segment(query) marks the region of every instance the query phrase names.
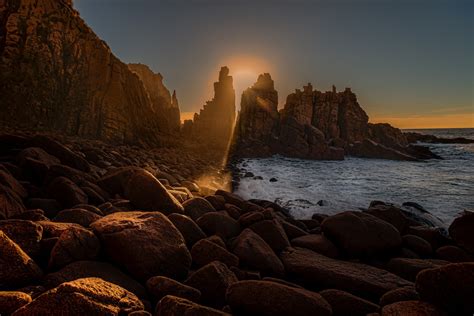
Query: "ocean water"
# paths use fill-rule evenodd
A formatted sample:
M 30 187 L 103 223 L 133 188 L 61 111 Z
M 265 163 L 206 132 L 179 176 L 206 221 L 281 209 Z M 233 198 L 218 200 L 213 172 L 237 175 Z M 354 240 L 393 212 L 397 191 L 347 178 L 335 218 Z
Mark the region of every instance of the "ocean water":
M 372 200 L 380 200 L 400 205 L 405 202 L 416 202 L 447 225 L 464 209 L 474 209 L 474 144 L 423 144 L 429 147 L 444 160 L 431 160 L 424 162 L 410 162 L 348 157 L 343 161 L 315 161 L 287 158 L 279 156 L 261 159 L 245 159 L 237 166 L 264 179 L 242 178 L 236 193 L 247 199 L 254 198 L 270 200 L 288 208 L 296 218 L 310 218 L 313 213 L 333 214 L 345 210 L 356 210 L 360 208 L 367 208 Z M 435 130 L 411 130 L 417 132 L 431 134 L 441 137 L 463 137 L 474 139 L 474 129 L 439 129 Z M 277 182 L 270 182 L 270 178 L 277 178 Z

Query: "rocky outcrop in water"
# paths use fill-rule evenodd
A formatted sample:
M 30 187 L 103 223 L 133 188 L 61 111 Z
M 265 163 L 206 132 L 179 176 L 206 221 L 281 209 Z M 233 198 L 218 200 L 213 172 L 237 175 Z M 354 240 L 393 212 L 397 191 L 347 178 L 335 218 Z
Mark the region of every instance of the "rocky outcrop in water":
M 278 93 L 274 88 L 274 83 L 270 75 L 267 73 L 259 76 L 257 81 L 254 85 L 243 92 L 241 102 L 241 108 L 235 130 L 235 137 L 242 142 L 239 149 L 243 156 L 256 156 L 269 155 L 274 151 L 273 146 L 278 140 L 279 121 L 278 102 Z
M 56 0 L 2 0 L 0 4 L 0 116 L 3 124 L 26 127 L 38 130 L 56 130 L 69 134 L 101 139 L 114 142 L 141 142 L 160 145 L 169 129 L 163 123 L 163 118 L 168 114 L 159 112 L 159 108 L 152 100 L 155 94 L 154 89 L 146 89 L 139 77 L 133 74 L 126 65 L 113 55 L 106 43 L 96 36 L 81 18 L 72 5 L 72 1 Z
M 269 74 L 259 76 L 257 84 L 243 92 L 241 107 L 234 142 L 234 154 L 239 157 L 263 157 L 275 154 L 282 154 L 286 156 L 312 159 L 335 160 L 343 159 L 344 154 L 362 157 L 404 160 L 413 160 L 433 158 L 439 158 L 426 147 L 410 145 L 405 135 L 398 129 L 386 124 L 371 124 L 367 115 L 358 102 L 355 94 L 348 88 L 341 92 L 337 92 L 335 86 L 331 91 L 323 92 L 316 90 L 309 84 L 289 95 L 283 109 L 277 110 L 278 98 Z
M 227 146 L 233 132 L 235 117 L 235 91 L 233 87 L 233 78 L 229 75 L 229 71 L 228 67 L 222 67 L 219 73 L 219 80 L 214 83 L 214 97 L 211 101 L 207 101 L 201 110 L 199 114 L 195 113 L 193 121 L 185 121 L 183 128 L 184 134 L 200 142 L 208 143 L 218 147 L 223 147 Z
M 414 132 L 407 132 L 405 133 L 404 133 L 409 143 L 414 143 L 419 142 L 426 143 L 430 143 L 453 144 L 470 144 L 474 143 L 474 140 L 469 138 L 462 137 L 448 138 L 442 137 L 438 137 L 434 135 L 425 134 Z

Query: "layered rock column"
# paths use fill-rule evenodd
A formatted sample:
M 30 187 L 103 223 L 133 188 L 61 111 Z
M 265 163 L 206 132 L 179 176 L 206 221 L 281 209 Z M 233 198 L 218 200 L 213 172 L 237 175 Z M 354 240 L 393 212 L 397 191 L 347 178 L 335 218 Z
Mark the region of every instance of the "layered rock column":
M 194 115 L 193 123 L 186 122 L 185 127 L 186 133 L 191 133 L 192 137 L 202 142 L 208 143 L 218 147 L 226 147 L 229 143 L 230 139 L 232 135 L 235 121 L 235 91 L 233 87 L 233 78 L 229 74 L 229 67 L 222 67 L 219 73 L 219 80 L 214 83 L 214 98 L 206 103 L 200 111 L 200 113 Z
M 238 121 L 236 127 L 236 142 L 238 142 L 238 150 L 246 155 L 255 156 L 267 155 L 273 153 L 272 144 L 276 144 L 278 133 L 279 118 L 278 107 L 278 94 L 274 87 L 274 83 L 270 75 L 267 73 L 259 76 L 257 81 L 254 85 L 243 92 L 241 100 L 241 108 Z

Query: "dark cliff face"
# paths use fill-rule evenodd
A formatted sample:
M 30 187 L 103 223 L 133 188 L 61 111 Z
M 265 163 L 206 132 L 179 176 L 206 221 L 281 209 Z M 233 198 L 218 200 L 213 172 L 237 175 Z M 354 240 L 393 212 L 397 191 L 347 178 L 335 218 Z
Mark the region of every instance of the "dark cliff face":
M 147 66 L 142 64 L 129 64 L 128 66 L 130 70 L 138 76 L 142 82 L 150 98 L 152 107 L 156 114 L 159 125 L 164 131 L 173 132 L 179 131 L 180 127 L 180 111 L 175 90 L 172 97 L 170 92 L 163 83 L 163 77 L 160 73 L 156 74 Z
M 235 91 L 233 87 L 233 78 L 229 74 L 229 69 L 226 67 L 222 67 L 219 74 L 219 80 L 214 83 L 214 98 L 206 103 L 201 110 L 199 114 L 196 113 L 192 122 L 190 121 L 185 122 L 183 130 L 186 135 L 200 142 L 211 144 L 217 147 L 226 147 L 232 135 L 235 121 Z
M 237 133 L 234 139 L 233 154 L 238 157 L 264 157 L 277 154 L 293 157 L 312 159 L 335 160 L 343 159 L 345 154 L 363 157 L 408 160 L 431 158 L 436 157 L 426 149 L 408 145 L 405 135 L 398 129 L 386 124 L 371 124 L 367 115 L 358 102 L 355 94 L 348 88 L 341 92 L 337 92 L 334 86 L 332 91 L 322 92 L 314 90 L 310 83 L 301 90 L 298 89 L 287 97 L 284 108 L 278 112 L 277 107 L 278 102 L 277 93 L 273 87 L 273 81 L 268 73 L 260 76 L 256 84 L 243 92 L 241 107 L 237 124 Z
M 160 142 L 160 133 L 167 133 L 167 128 L 160 124 L 160 114 L 154 106 L 141 80 L 130 71 L 128 67 L 113 55 L 105 42 L 99 39 L 80 17 L 77 11 L 73 9 L 71 1 L 57 0 L 0 0 L 0 112 L 2 121 L 32 129 L 48 129 L 61 131 L 69 134 L 97 138 L 114 142 L 142 142 L 155 144 Z

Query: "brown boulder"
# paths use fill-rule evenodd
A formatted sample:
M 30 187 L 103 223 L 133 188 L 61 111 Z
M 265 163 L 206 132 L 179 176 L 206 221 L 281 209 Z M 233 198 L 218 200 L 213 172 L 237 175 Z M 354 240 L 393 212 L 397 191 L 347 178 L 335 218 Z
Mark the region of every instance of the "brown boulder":
M 346 292 L 340 290 L 332 289 L 327 289 L 318 293 L 331 305 L 334 316 L 357 315 L 364 316 L 370 313 L 376 312 L 379 310 L 379 306 L 371 302 Z
M 173 213 L 183 213 L 184 209 L 180 202 L 171 194 L 168 191 L 152 174 L 145 170 L 141 170 L 134 173 L 130 178 L 125 188 L 125 197 L 127 197 L 134 206 L 141 210 L 148 211 L 160 211 L 167 215 Z
M 263 213 L 259 211 L 253 211 L 244 214 L 239 217 L 238 220 L 241 227 L 247 227 L 257 222 L 261 221 L 265 219 L 265 217 Z
M 199 197 L 195 197 L 188 200 L 183 203 L 184 211 L 185 214 L 195 221 L 200 217 L 205 214 L 209 212 L 215 212 L 216 210 L 211 203 L 207 200 L 203 198 Z
M 180 232 L 184 238 L 188 247 L 191 248 L 195 243 L 204 238 L 206 238 L 206 236 L 199 226 L 190 218 L 186 216 L 181 214 L 174 213 L 169 215 L 168 214 L 168 218 Z
M 282 219 L 281 224 L 284 229 L 287 236 L 289 240 L 295 239 L 295 238 L 307 235 L 309 234 L 304 230 L 297 226 L 287 222 L 288 221 L 283 220 Z
M 250 280 L 236 282 L 227 289 L 227 300 L 233 311 L 247 315 L 254 315 L 285 316 L 290 315 L 294 316 L 319 315 L 332 315 L 331 307 L 327 301 L 317 293 L 273 282 L 265 281 L 254 281 Z
M 474 261 L 474 256 L 469 255 L 467 252 L 460 248 L 455 246 L 442 246 L 436 250 L 436 254 L 437 258 L 448 261 L 456 263 L 457 262 L 470 262 Z
M 47 190 L 50 197 L 56 200 L 64 207 L 68 208 L 78 204 L 88 204 L 88 198 L 86 194 L 73 182 L 67 178 L 63 177 L 57 177 L 49 184 Z
M 186 299 L 195 302 L 199 302 L 201 295 L 200 291 L 196 289 L 169 278 L 161 276 L 156 276 L 151 278 L 146 282 L 146 286 L 149 292 L 153 297 L 156 301 L 160 301 L 164 296 L 170 295 Z
M 469 253 L 474 254 L 474 212 L 465 211 L 461 216 L 455 219 L 449 228 L 449 232 L 450 236 L 454 239 L 457 245 L 469 252 Z
M 191 263 L 191 256 L 186 247 L 184 239 L 181 234 L 168 219 L 161 212 L 118 212 L 104 217 L 90 225 L 100 238 L 103 248 L 110 259 L 117 264 L 126 268 L 132 275 L 141 280 L 146 280 L 153 276 L 162 275 L 178 279 L 186 277 Z
M 89 260 L 94 259 L 98 256 L 100 249 L 100 243 L 98 238 L 89 230 L 82 228 L 71 227 L 62 233 L 57 241 L 51 251 L 48 267 L 53 269 L 62 267 L 74 261 Z
M 426 301 L 430 302 L 441 307 L 446 310 L 455 314 L 461 314 L 463 313 L 470 314 L 474 313 L 474 263 L 453 263 L 437 268 L 424 270 L 417 275 L 416 282 L 416 289 L 419 293 L 421 298 Z
M 85 159 L 57 141 L 56 141 L 49 137 L 42 135 L 36 135 L 31 139 L 30 144 L 33 146 L 38 147 L 43 149 L 50 154 L 57 158 L 64 164 L 73 168 L 86 172 L 90 171 L 90 165 Z
M 448 264 L 449 262 L 441 260 L 431 259 L 422 259 L 400 258 L 392 258 L 387 265 L 387 269 L 393 273 L 397 275 L 406 279 L 414 282 L 418 273 L 423 270 L 442 266 Z
M 420 298 L 414 287 L 410 286 L 407 286 L 389 291 L 383 295 L 380 299 L 379 304 L 381 306 L 383 306 L 402 301 L 419 300 Z
M 102 279 L 106 281 L 117 285 L 133 293 L 141 298 L 147 296 L 145 288 L 139 283 L 129 276 L 125 274 L 120 270 L 111 264 L 103 262 L 91 261 L 76 261 L 64 267 L 58 271 L 46 275 L 43 280 L 43 284 L 49 289 L 56 287 L 63 283 L 72 281 L 88 277 L 93 277 Z
M 56 222 L 75 223 L 87 228 L 90 224 L 99 219 L 103 217 L 85 209 L 77 208 L 72 209 L 68 209 L 60 211 L 52 220 Z
M 364 298 L 373 299 L 378 299 L 384 294 L 389 291 L 400 287 L 412 285 L 412 283 L 384 270 L 380 269 L 364 264 L 332 259 L 314 252 L 310 250 L 301 248 L 289 248 L 280 254 L 280 257 L 288 274 L 302 280 L 304 283 L 315 284 L 322 287 L 339 289 Z
M 381 312 L 381 316 L 447 316 L 447 314 L 435 306 L 426 302 L 415 300 L 409 301 L 403 301 L 384 306 Z
M 225 209 L 225 207 L 226 201 L 224 197 L 220 195 L 210 195 L 205 197 L 205 199 L 213 206 L 215 210 L 221 210 Z
M 23 285 L 30 284 L 38 280 L 42 277 L 42 271 L 30 257 L 14 242 L 2 231 L 0 231 L 0 287 L 13 287 L 17 288 Z
M 221 307 L 225 305 L 225 295 L 227 288 L 238 280 L 234 273 L 228 269 L 226 265 L 218 261 L 214 261 L 191 274 L 189 278 L 185 282 L 185 284 L 194 288 L 200 291 L 202 302 L 207 305 Z
M 7 220 L 3 221 L 0 221 L 0 230 L 2 231 L 14 242 L 24 251 L 31 257 L 35 257 L 39 255 L 40 249 L 40 242 L 42 238 L 43 234 L 43 230 L 42 226 L 38 224 L 31 221 L 23 220 Z
M 402 242 L 403 246 L 413 251 L 417 254 L 423 257 L 430 256 L 433 252 L 432 245 L 422 238 L 415 235 L 404 235 L 402 238 Z
M 216 195 L 224 197 L 225 202 L 236 206 L 241 209 L 244 209 L 245 207 L 245 203 L 246 203 L 242 198 L 235 194 L 222 190 L 218 190 L 215 192 L 215 196 Z
M 43 229 L 43 239 L 47 238 L 58 237 L 65 231 L 72 227 L 79 228 L 77 229 L 85 228 L 81 226 L 81 225 L 73 223 L 63 223 L 59 222 L 43 221 L 36 222 L 41 225 Z
M 154 316 L 179 316 L 183 315 L 208 316 L 229 316 L 231 315 L 222 311 L 201 305 L 195 303 L 186 299 L 168 295 L 161 299 L 156 307 Z
M 292 245 L 297 247 L 306 248 L 331 258 L 336 258 L 339 256 L 339 252 L 336 246 L 328 239 L 324 235 L 320 234 L 310 234 L 293 239 L 291 242 Z
M 117 194 L 121 196 L 125 196 L 125 189 L 132 175 L 136 173 L 141 171 L 142 169 L 138 167 L 129 166 L 116 168 L 110 170 L 103 176 L 96 183 L 104 190 L 113 195 Z
M 0 291 L 0 315 L 9 315 L 21 307 L 27 304 L 32 301 L 31 296 L 25 293 L 16 291 Z
M 410 226 L 407 230 L 407 234 L 415 235 L 425 240 L 431 244 L 432 249 L 436 249 L 443 245 L 447 244 L 449 241 L 444 235 L 441 228 L 421 226 Z
M 219 261 L 225 264 L 229 267 L 239 265 L 239 258 L 230 252 L 226 249 L 206 239 L 203 239 L 194 244 L 191 250 L 191 254 L 193 262 L 193 264 L 199 267 L 206 265 L 214 261 Z
M 275 220 L 265 220 L 253 224 L 249 228 L 261 237 L 277 254 L 291 245 L 286 234 L 284 230 L 279 221 Z
M 392 225 L 372 215 L 361 212 L 356 212 L 348 211 L 326 218 L 321 225 L 322 230 L 326 236 L 332 241 L 341 249 L 350 256 L 357 257 L 363 257 L 376 255 L 390 252 L 399 249 L 401 245 L 401 237 L 399 231 Z
M 39 296 L 30 303 L 17 310 L 13 315 L 17 316 L 30 315 L 76 315 L 80 316 L 87 315 L 110 315 L 127 314 L 134 311 L 144 310 L 144 305 L 134 294 L 114 284 L 110 283 L 98 278 L 84 278 L 62 284 L 55 288 Z
M 0 185 L 2 185 L 10 190 L 20 198 L 23 199 L 27 197 L 28 193 L 21 183 L 13 177 L 10 173 L 5 170 L 0 169 Z
M 282 262 L 280 260 L 266 242 L 258 235 L 249 229 L 245 229 L 236 239 L 234 242 L 232 251 L 239 257 L 242 266 L 258 270 L 264 275 L 283 276 L 285 272 Z
M 407 217 L 403 213 L 400 209 L 394 206 L 382 204 L 378 204 L 370 207 L 365 212 L 391 224 L 401 233 L 405 232 L 409 225 L 409 221 Z
M 223 212 L 210 212 L 205 214 L 198 218 L 196 222 L 204 232 L 208 235 L 217 235 L 225 239 L 233 237 L 240 233 L 240 226 L 238 222 Z
M 21 198 L 10 189 L 0 184 L 0 220 L 9 218 L 13 217 L 22 213 L 26 210 Z

